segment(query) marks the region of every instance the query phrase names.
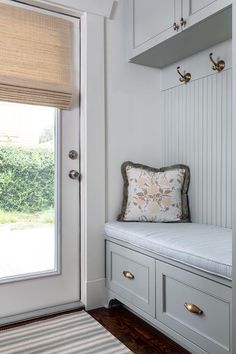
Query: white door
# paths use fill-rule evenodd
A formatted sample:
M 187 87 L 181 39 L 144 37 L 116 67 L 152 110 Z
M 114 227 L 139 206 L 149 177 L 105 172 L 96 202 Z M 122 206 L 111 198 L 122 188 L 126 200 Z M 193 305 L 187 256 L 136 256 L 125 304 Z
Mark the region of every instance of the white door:
M 67 111 L 60 111 L 51 107 L 42 107 L 0 102 L 0 323 L 5 323 L 11 319 L 31 316 L 30 312 L 40 310 L 42 314 L 54 306 L 63 305 L 71 307 L 79 305 L 80 295 L 80 239 L 79 226 L 80 220 L 79 179 L 76 173 L 79 169 L 79 101 L 75 98 L 73 108 Z M 69 18 L 73 22 L 74 32 L 74 80 L 78 98 L 80 65 L 79 60 L 79 19 Z M 72 149 L 75 153 L 69 154 Z

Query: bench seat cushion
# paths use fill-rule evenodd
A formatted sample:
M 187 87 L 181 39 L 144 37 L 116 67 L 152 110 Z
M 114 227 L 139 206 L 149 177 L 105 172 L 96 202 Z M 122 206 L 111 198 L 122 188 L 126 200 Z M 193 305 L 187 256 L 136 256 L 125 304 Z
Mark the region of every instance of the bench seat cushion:
M 117 222 L 110 222 L 105 225 L 105 232 L 106 236 L 117 239 L 138 247 L 143 250 L 154 252 L 156 254 L 182 263 L 204 271 L 227 279 L 232 279 L 232 230 L 216 226 L 193 223 L 180 224 L 176 223 L 164 224 L 160 223 L 134 222 Z

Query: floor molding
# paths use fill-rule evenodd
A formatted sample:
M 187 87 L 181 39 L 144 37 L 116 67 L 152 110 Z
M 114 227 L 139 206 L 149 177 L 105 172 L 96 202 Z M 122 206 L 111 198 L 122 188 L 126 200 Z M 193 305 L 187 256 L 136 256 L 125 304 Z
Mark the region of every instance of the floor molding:
M 14 315 L 0 318 L 0 326 L 6 325 L 19 322 L 33 319 L 41 317 L 65 312 L 65 311 L 76 310 L 84 309 L 84 304 L 79 301 L 75 301 L 77 302 L 74 302 L 58 305 L 37 310 L 23 313 L 21 314 Z
M 106 300 L 105 294 L 106 290 L 105 285 L 105 278 L 100 278 L 102 279 L 98 279 L 86 282 L 86 289 L 87 295 L 86 310 L 91 310 L 96 308 L 103 307 L 105 304 L 105 298 Z

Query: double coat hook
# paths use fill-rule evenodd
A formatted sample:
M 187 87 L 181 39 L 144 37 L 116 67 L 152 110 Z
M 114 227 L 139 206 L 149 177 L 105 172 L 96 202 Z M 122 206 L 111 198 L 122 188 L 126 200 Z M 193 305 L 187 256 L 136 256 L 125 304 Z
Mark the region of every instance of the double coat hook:
M 217 59 L 217 62 L 214 61 L 212 57 L 213 55 L 213 53 L 210 53 L 209 56 L 210 59 L 213 64 L 212 68 L 213 70 L 217 70 L 218 72 L 222 71 L 225 67 L 225 61 L 223 60 Z
M 180 69 L 180 66 L 178 66 L 177 69 L 177 71 L 180 76 L 179 80 L 180 82 L 184 82 L 185 84 L 189 82 L 191 79 L 191 74 L 189 73 L 185 73 L 185 70 L 182 75 L 182 73 L 181 73 L 179 69 Z
M 210 59 L 213 65 L 212 64 L 212 69 L 215 71 L 221 72 L 225 67 L 225 61 L 221 59 L 217 58 L 217 61 L 214 61 L 212 57 L 213 55 L 213 53 L 210 53 L 209 56 Z M 180 66 L 178 66 L 177 69 L 177 71 L 180 76 L 179 81 L 184 83 L 187 84 L 191 79 L 192 78 L 190 73 L 189 72 L 187 73 L 184 71 L 182 74 L 180 71 Z

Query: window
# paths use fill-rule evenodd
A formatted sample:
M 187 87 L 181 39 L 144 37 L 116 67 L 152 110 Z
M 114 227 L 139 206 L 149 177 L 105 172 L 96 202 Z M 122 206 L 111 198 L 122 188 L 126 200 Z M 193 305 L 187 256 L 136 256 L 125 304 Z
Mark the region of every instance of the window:
M 57 240 L 55 235 L 57 209 L 56 200 L 57 174 L 57 152 L 55 134 L 57 122 L 57 109 L 50 107 L 46 107 L 0 102 L 0 109 L 0 278 L 15 277 L 34 273 L 55 271 L 57 266 L 56 254 Z

